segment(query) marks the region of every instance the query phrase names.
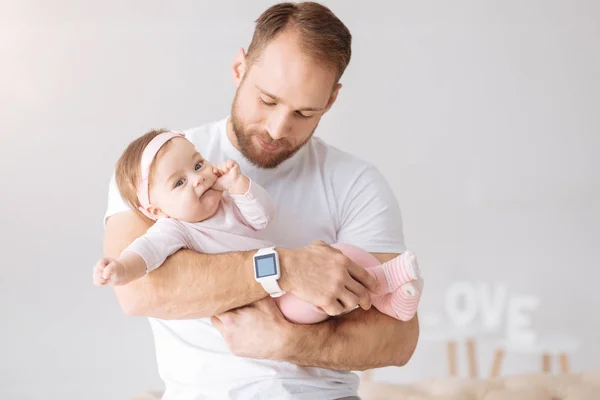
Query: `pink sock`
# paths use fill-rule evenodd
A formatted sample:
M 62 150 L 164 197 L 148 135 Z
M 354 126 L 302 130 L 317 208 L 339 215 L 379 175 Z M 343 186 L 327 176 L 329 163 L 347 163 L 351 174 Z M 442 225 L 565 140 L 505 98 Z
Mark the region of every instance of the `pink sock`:
M 369 272 L 374 275 L 381 285 L 381 291 L 372 297 L 373 305 L 379 310 L 389 315 L 404 321 L 407 321 L 414 317 L 417 311 L 420 300 L 423 284 L 415 254 L 407 250 L 399 256 L 377 267 L 368 268 Z
M 385 275 L 389 288 L 389 292 L 393 291 L 399 288 L 403 285 L 409 282 L 418 280 L 420 277 L 420 273 L 417 260 L 415 254 L 410 251 L 406 251 L 399 256 L 381 265 Z
M 383 265 L 377 265 L 379 266 L 368 268 L 367 270 L 370 274 L 376 278 L 380 285 L 380 288 L 377 294 L 386 294 L 391 292 L 390 286 L 388 282 L 388 279 L 384 270 Z

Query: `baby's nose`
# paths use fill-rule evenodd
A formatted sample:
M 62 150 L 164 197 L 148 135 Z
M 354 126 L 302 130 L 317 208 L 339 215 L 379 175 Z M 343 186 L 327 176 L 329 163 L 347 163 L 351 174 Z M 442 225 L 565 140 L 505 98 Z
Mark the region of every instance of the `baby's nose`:
M 195 187 L 204 183 L 205 179 L 205 177 L 203 176 L 198 176 L 196 179 L 194 186 L 195 186 Z

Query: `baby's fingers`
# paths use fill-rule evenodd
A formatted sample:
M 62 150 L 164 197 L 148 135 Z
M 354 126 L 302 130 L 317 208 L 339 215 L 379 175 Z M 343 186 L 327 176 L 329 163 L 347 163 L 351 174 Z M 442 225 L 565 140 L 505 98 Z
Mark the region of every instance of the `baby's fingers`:
M 102 274 L 102 270 L 99 270 L 101 269 L 95 267 L 94 270 L 93 277 L 93 281 L 94 285 L 98 286 L 102 286 L 106 283 L 106 279 L 103 278 Z
M 114 262 L 110 262 L 104 269 L 102 275 L 103 279 L 107 280 L 111 280 L 110 279 L 114 272 L 115 267 L 115 263 Z

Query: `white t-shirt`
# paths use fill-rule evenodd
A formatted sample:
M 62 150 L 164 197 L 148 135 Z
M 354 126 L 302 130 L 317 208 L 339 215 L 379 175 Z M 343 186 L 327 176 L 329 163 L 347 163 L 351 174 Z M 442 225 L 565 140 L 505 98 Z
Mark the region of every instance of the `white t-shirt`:
M 369 252 L 398 253 L 405 251 L 400 210 L 392 190 L 378 170 L 368 163 L 326 144 L 323 140 L 314 137 L 292 157 L 273 169 L 261 169 L 251 165 L 229 140 L 226 134 L 227 118 L 185 132 L 186 136 L 204 157 L 214 164 L 231 159 L 236 160 L 244 173 L 268 191 L 277 208 L 274 218 L 266 228 L 256 233 L 256 238 L 271 242 L 280 247 L 299 248 L 319 239 L 331 244 L 341 242 L 355 245 Z M 327 400 L 356 395 L 359 382 L 358 377 L 350 372 L 298 366 L 287 362 L 248 359 L 234 356 L 227 348 L 224 340 L 208 319 L 190 320 L 164 320 L 149 318 L 153 330 L 159 373 L 166 386 L 164 400 L 230 399 L 294 399 Z M 108 204 L 105 218 L 130 208 L 121 198 L 113 176 L 110 184 Z

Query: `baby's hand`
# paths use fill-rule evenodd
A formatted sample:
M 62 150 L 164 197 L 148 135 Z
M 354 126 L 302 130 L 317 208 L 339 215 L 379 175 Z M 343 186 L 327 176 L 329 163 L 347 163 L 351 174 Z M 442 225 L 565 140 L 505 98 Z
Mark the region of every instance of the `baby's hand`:
M 124 265 L 118 261 L 108 258 L 103 258 L 94 266 L 93 281 L 96 286 L 113 285 L 122 285 L 128 282 Z
M 232 185 L 242 176 L 241 170 L 238 163 L 233 160 L 229 160 L 214 167 L 213 168 L 213 172 L 219 177 L 213 187 L 216 190 L 221 190 L 219 191 L 229 190 Z

